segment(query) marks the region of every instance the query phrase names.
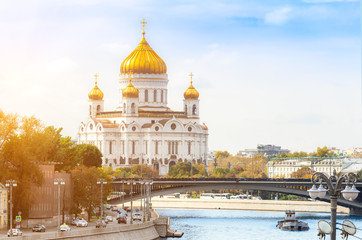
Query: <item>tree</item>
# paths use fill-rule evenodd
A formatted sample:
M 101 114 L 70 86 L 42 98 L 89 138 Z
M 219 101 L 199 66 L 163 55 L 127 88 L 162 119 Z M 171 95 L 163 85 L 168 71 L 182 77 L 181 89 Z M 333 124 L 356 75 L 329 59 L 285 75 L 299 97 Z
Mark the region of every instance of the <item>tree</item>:
M 315 172 L 309 167 L 303 167 L 301 168 L 296 171 L 292 173 L 291 172 L 291 177 L 294 178 L 301 178 L 299 179 L 303 178 L 303 179 L 307 178 L 311 178 L 311 175 Z
M 88 214 L 88 219 L 95 214 L 94 211 L 96 208 L 100 207 L 100 188 L 101 186 L 97 184 L 97 179 L 102 178 L 107 178 L 107 184 L 103 185 L 103 199 L 105 202 L 107 197 L 112 190 L 110 185 L 111 181 L 111 178 L 106 176 L 100 169 L 94 167 L 78 166 L 71 170 L 71 174 L 73 183 L 73 207 L 72 212 L 76 214 L 81 213 L 83 207 Z
M 56 161 L 54 155 L 57 150 L 58 138 L 61 129 L 56 129 L 53 127 L 45 127 L 39 120 L 34 117 L 23 117 L 17 124 L 13 114 L 9 116 L 2 115 L 2 124 L 4 124 L 4 119 L 10 120 L 13 127 L 6 132 L 13 132 L 10 134 L 2 134 L 2 146 L 0 150 L 0 164 L 1 168 L 0 175 L 0 181 L 3 182 L 8 179 L 12 179 L 17 181 L 18 187 L 14 189 L 14 211 L 16 212 L 21 211 L 24 218 L 27 218 L 30 206 L 34 198 L 32 191 L 32 187 L 41 185 L 43 181 L 43 175 L 38 166 L 40 164 L 52 162 Z
M 337 155 L 331 151 L 330 152 L 326 146 L 325 146 L 322 148 L 318 147 L 317 150 L 317 152 L 310 153 L 310 156 L 315 157 L 337 157 Z
M 171 177 L 180 178 L 184 178 L 191 177 L 191 163 L 187 162 L 178 162 L 178 163 L 170 168 L 169 171 L 168 175 Z M 194 167 L 198 165 L 197 164 L 193 164 L 192 167 L 192 172 L 193 176 L 196 175 L 197 175 L 201 172 L 199 172 L 200 167 Z
M 79 163 L 89 167 L 95 166 L 93 167 L 101 167 L 102 163 L 102 154 L 99 149 L 95 146 L 90 144 L 80 144 L 75 146 L 76 157 L 78 158 Z
M 216 151 L 215 153 L 215 157 L 218 161 L 220 158 L 226 158 L 231 154 L 227 151 Z

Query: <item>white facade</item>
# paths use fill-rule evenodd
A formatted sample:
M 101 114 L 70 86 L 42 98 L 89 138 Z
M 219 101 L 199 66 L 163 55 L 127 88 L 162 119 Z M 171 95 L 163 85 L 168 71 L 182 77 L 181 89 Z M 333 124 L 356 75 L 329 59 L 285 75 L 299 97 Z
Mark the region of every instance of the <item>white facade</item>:
M 268 171 L 268 178 L 291 178 L 291 174 L 299 169 L 303 167 L 307 167 L 311 168 L 314 172 L 323 172 L 332 175 L 335 169 L 337 173 L 342 171 L 343 167 L 343 159 L 306 159 L 300 158 L 302 159 L 297 159 L 275 160 L 270 160 L 267 165 Z
M 120 95 L 119 104 L 115 111 L 103 111 L 103 100 L 89 100 L 90 111 L 88 120 L 80 124 L 78 135 L 78 143 L 86 143 L 96 145 L 103 154 L 103 166 L 111 166 L 115 168 L 143 163 L 154 167 L 159 170 L 160 175 L 168 174 L 169 167 L 180 161 L 184 161 L 207 164 L 208 150 L 208 129 L 205 124 L 200 124 L 199 113 L 199 100 L 184 100 L 184 111 L 173 111 L 167 107 L 168 91 L 167 87 L 169 82 L 167 74 L 157 74 L 121 74 L 119 81 L 119 91 Z M 127 98 L 123 96 L 122 92 L 130 82 L 132 76 L 132 83 L 138 91 L 138 98 Z M 94 112 L 99 104 L 98 111 Z

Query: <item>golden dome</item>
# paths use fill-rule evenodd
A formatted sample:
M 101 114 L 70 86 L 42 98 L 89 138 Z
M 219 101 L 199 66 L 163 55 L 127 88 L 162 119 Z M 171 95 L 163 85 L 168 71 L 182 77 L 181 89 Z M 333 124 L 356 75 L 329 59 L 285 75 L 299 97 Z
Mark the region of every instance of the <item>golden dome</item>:
M 193 74 L 192 73 L 190 74 L 191 78 L 191 84 L 188 89 L 184 92 L 184 98 L 187 100 L 198 100 L 199 96 L 199 92 L 196 90 L 192 84 L 192 78 Z
M 131 82 L 131 78 L 130 81 L 128 85 L 122 90 L 122 94 L 123 98 L 138 98 L 139 94 L 138 90 L 135 88 Z
M 142 74 L 167 74 L 167 68 L 165 63 L 149 45 L 144 36 L 145 32 L 143 30 L 143 36 L 141 41 L 136 48 L 122 63 L 120 69 L 121 74 L 127 74 L 131 73 Z
M 96 79 L 94 88 L 90 91 L 88 95 L 90 101 L 91 100 L 103 100 L 104 95 L 102 91 L 98 88 L 97 83 L 97 79 L 98 75 L 96 73 L 95 76 Z

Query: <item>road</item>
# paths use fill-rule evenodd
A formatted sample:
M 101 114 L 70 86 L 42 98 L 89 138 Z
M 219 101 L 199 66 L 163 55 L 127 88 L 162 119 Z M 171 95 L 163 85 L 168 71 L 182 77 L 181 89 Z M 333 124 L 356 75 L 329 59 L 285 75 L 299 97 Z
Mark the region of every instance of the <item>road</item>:
M 107 226 L 118 225 L 118 223 L 116 219 L 117 213 L 109 210 L 106 211 L 107 216 L 111 216 L 113 217 L 113 221 L 108 223 Z M 71 230 L 72 231 L 77 231 L 89 228 L 96 228 L 96 222 L 89 222 L 88 225 L 88 227 L 81 227 L 71 226 L 70 224 Z M 22 233 L 23 231 L 23 236 L 29 236 L 35 234 L 42 234 L 38 232 L 32 232 L 32 229 L 21 229 Z M 58 231 L 58 227 L 55 226 L 51 227 L 46 226 L 46 232 L 53 232 Z M 1 231 L 0 232 L 0 236 L 7 236 L 7 230 L 3 230 Z M 130 213 L 128 213 L 127 222 L 127 224 L 130 224 Z M 133 224 L 142 223 L 139 221 L 133 221 Z M 139 211 L 142 215 L 143 217 L 143 211 Z

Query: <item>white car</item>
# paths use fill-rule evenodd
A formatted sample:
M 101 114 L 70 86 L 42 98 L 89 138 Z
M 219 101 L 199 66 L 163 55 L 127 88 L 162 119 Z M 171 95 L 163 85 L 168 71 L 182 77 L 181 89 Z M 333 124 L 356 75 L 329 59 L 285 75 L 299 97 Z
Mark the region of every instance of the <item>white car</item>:
M 106 216 L 106 218 L 109 222 L 113 222 L 113 217 L 111 216 Z
M 59 230 L 63 232 L 66 231 L 71 231 L 71 229 L 68 225 L 64 224 L 60 226 Z
M 137 212 L 135 213 L 133 213 L 133 221 L 142 221 L 142 214 Z
M 88 226 L 88 222 L 85 220 L 79 220 L 76 225 L 78 227 L 87 227 Z
M 12 229 L 12 236 L 18 236 L 22 236 L 22 231 L 19 229 Z M 8 233 L 8 237 L 10 237 L 11 235 L 11 230 L 9 230 Z

